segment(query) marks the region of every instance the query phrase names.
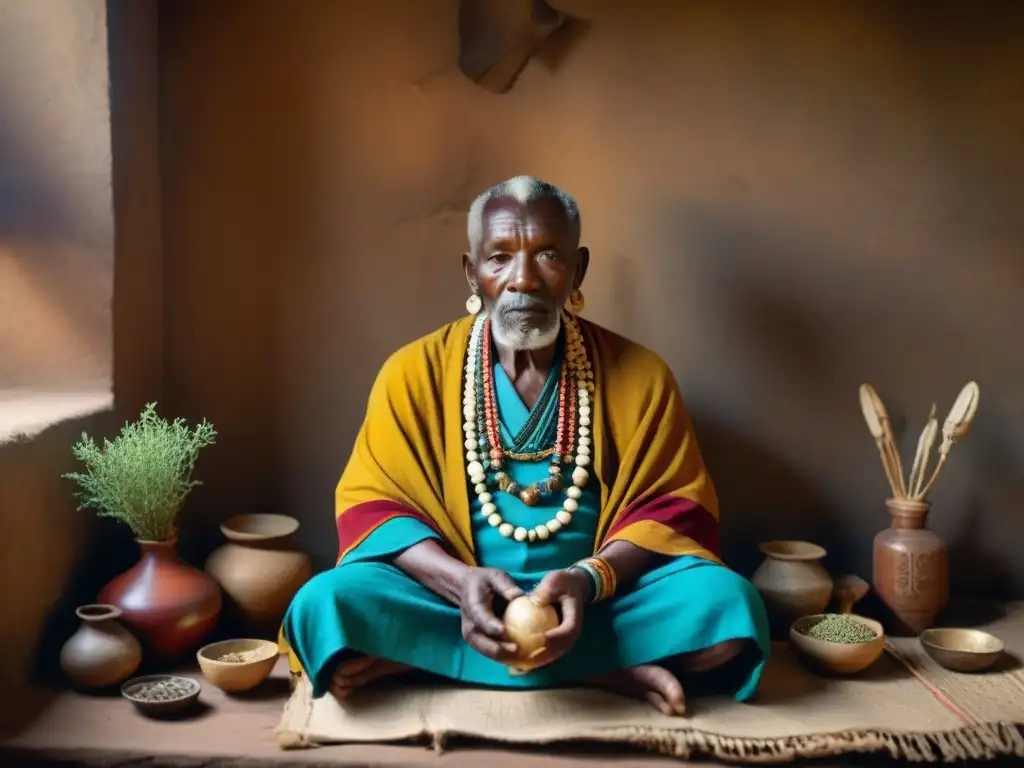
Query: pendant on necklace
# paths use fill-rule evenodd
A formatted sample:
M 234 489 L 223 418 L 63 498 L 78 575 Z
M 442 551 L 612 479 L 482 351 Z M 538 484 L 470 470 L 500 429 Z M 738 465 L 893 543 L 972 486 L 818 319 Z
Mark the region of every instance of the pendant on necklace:
M 532 485 L 520 491 L 519 496 L 520 500 L 527 506 L 534 506 L 539 502 L 541 494 L 537 488 Z

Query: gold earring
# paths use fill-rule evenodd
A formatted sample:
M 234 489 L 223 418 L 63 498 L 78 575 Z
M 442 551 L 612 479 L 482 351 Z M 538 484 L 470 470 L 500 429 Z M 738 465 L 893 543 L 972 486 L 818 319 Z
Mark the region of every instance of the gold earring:
M 466 300 L 466 310 L 471 315 L 476 315 L 482 310 L 482 300 L 478 294 L 474 293 Z
M 576 315 L 580 314 L 583 310 L 585 306 L 585 301 L 581 289 L 573 289 L 566 303 L 566 308 L 571 314 Z

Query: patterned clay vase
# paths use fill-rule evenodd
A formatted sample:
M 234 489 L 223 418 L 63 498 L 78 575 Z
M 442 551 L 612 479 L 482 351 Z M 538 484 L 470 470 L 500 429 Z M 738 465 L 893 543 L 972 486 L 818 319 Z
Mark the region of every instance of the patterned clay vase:
M 827 554 L 823 548 L 813 543 L 801 541 L 771 541 L 760 543 L 759 548 L 766 558 L 752 576 L 752 582 L 762 596 L 768 613 L 773 635 L 780 637 L 788 636 L 789 626 L 798 618 L 823 612 L 832 596 L 833 580 L 820 562 Z
M 949 598 L 947 546 L 940 536 L 925 527 L 930 502 L 902 499 L 888 499 L 886 503 L 892 518 L 891 526 L 876 535 L 873 545 L 873 590 L 893 615 L 888 632 L 894 635 L 917 635 L 932 626 L 937 615 L 945 608 Z
M 59 659 L 61 669 L 74 687 L 85 689 L 99 689 L 118 684 L 130 677 L 141 666 L 142 652 L 139 641 L 118 621 L 122 613 L 113 605 L 93 604 L 80 606 L 75 613 L 83 623 L 62 647 Z
M 186 563 L 176 552 L 176 538 L 164 542 L 138 541 L 142 554 L 136 565 L 107 584 L 100 593 L 100 602 L 114 604 L 121 612 L 124 622 L 141 638 L 147 660 L 164 663 L 178 660 L 198 647 L 215 626 L 221 610 L 221 591 L 216 581 L 202 571 Z
M 233 517 L 220 525 L 227 542 L 211 554 L 206 563 L 205 570 L 219 582 L 226 597 L 225 615 L 250 634 L 276 638 L 280 623 L 295 593 L 314 575 L 310 557 L 295 545 L 292 537 L 299 527 L 298 521 L 289 516 L 272 514 L 250 514 Z

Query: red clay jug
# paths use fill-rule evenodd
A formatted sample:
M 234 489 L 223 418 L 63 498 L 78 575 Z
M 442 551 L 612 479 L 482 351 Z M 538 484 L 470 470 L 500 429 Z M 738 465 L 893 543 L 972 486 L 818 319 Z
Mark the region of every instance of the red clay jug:
M 184 562 L 176 551 L 176 538 L 164 542 L 138 541 L 143 554 L 136 565 L 107 584 L 100 593 L 99 602 L 116 606 L 121 612 L 121 620 L 138 634 L 144 646 L 146 661 L 167 662 L 174 661 L 199 647 L 204 639 L 214 627 L 220 614 L 222 599 L 219 585 L 204 572 Z
M 948 551 L 943 539 L 924 525 L 931 505 L 927 502 L 904 499 L 888 499 L 886 503 L 892 518 L 891 526 L 876 535 L 873 546 L 873 590 L 894 616 L 888 631 L 895 635 L 917 635 L 931 627 L 938 614 L 945 608 L 949 598 L 948 575 Z

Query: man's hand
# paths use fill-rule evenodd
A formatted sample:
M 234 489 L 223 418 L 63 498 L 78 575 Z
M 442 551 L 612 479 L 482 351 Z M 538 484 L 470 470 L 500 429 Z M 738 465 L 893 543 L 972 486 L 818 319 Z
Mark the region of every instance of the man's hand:
M 462 634 L 467 643 L 481 654 L 500 663 L 509 664 L 516 660 L 517 646 L 508 639 L 503 622 L 496 614 L 494 604 L 496 598 L 508 602 L 523 594 L 508 574 L 496 569 L 484 568 L 472 568 L 464 576 L 460 585 L 459 603 L 462 617 Z
M 534 669 L 551 663 L 566 653 L 574 644 L 582 632 L 583 622 L 583 610 L 592 589 L 590 578 L 586 573 L 578 569 L 550 571 L 531 593 L 540 605 L 552 605 L 558 609 L 561 619 L 559 626 L 546 633 L 546 645 L 543 651 L 530 660 L 530 668 Z

